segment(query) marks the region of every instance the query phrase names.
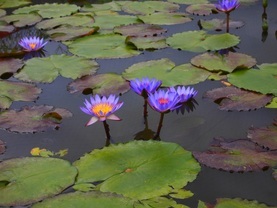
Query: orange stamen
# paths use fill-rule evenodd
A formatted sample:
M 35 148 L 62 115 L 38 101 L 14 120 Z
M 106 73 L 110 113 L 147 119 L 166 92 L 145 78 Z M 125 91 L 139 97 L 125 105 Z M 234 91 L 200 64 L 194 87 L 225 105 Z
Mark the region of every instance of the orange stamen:
M 34 49 L 36 47 L 36 43 L 29 43 L 29 46 L 32 48 L 30 49 Z
M 92 105 L 91 111 L 96 115 L 100 117 L 105 116 L 113 109 L 113 106 L 111 104 L 107 103 L 101 103 L 97 104 L 93 106 Z
M 168 99 L 162 98 L 161 98 L 157 101 L 161 104 L 167 104 L 168 103 Z

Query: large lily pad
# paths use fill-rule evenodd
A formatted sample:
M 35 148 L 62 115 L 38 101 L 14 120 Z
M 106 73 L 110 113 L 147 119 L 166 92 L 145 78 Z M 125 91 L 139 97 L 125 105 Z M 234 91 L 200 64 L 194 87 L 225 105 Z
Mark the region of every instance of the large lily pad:
M 1 88 L 0 95 L 0 108 L 3 109 L 9 108 L 13 101 L 34 101 L 39 97 L 37 96 L 41 93 L 41 89 L 36 87 L 35 85 L 26 83 L 19 82 L 7 81 L 1 80 L 0 83 L 0 90 Z
M 277 63 L 272 63 L 274 64 L 263 64 L 258 66 L 260 70 L 253 69 L 249 69 L 239 70 L 232 73 L 228 75 L 228 81 L 232 84 L 240 88 L 242 88 L 258 92 L 265 94 L 272 94 L 277 95 Z
M 224 19 L 213 19 L 211 20 L 200 20 L 199 25 L 203 28 L 207 30 L 214 30 L 218 31 L 225 30 L 226 28 L 226 20 Z M 241 21 L 237 21 L 231 20 L 229 22 L 229 28 L 239 28 L 243 26 L 245 24 Z
M 175 63 L 166 58 L 158 60 L 153 60 L 145 62 L 136 63 L 128 68 L 123 73 L 123 77 L 128 80 L 131 80 L 137 78 L 149 77 L 150 78 L 155 78 L 162 81 L 162 86 L 166 86 L 185 85 L 189 85 L 198 83 L 207 79 L 210 74 L 210 72 L 200 69 L 189 64 L 185 64 L 181 65 L 175 67 Z
M 214 51 L 215 50 L 225 49 L 231 47 L 232 47 L 238 44 L 240 40 L 237 36 L 228 33 L 222 34 L 208 34 L 204 31 L 189 31 L 187 32 L 177 33 L 167 39 L 167 43 L 173 48 L 178 49 L 185 50 L 193 52 L 204 52 L 210 50 Z
M 216 8 L 214 4 L 202 3 L 204 4 L 193 4 L 187 7 L 186 10 L 189 13 L 196 15 L 210 15 L 215 9 L 216 11 Z
M 13 1 L 9 0 L 0 0 L 0 8 L 9 8 L 18 7 L 30 4 L 31 2 L 32 4 L 31 0 L 11 0 Z
M 17 78 L 25 81 L 34 82 L 38 82 L 49 83 L 53 82 L 59 74 L 64 77 L 69 78 L 75 79 L 89 74 L 94 74 L 98 68 L 98 64 L 95 61 L 76 56 L 58 55 L 54 55 L 44 58 L 35 58 L 28 60 L 23 68 L 19 73 L 14 76 Z
M 138 18 L 142 20 L 144 23 L 162 25 L 169 25 L 180 24 L 184 23 L 189 22 L 192 20 L 186 13 L 174 12 L 156 12 L 156 13 L 145 15 L 139 15 Z
M 133 49 L 133 46 L 127 45 L 125 42 L 126 37 L 116 34 L 107 34 L 105 35 L 94 35 L 81 38 L 78 39 L 68 44 L 69 51 L 76 55 L 81 56 L 88 58 L 125 58 L 134 56 L 139 54 L 141 53 Z
M 222 71 L 230 73 L 236 69 L 239 68 L 250 68 L 256 65 L 256 59 L 251 57 L 251 56 L 244 54 L 229 52 L 228 54 L 222 55 L 218 53 L 205 53 L 197 56 L 192 59 L 191 58 L 191 63 L 195 66 L 202 68 L 204 68 L 210 71 Z
M 59 108 L 55 108 L 52 106 L 27 106 L 19 110 L 8 110 L 0 112 L 0 128 L 8 130 L 13 132 L 28 133 L 42 132 L 48 130 L 46 129 L 53 128 L 58 129 L 63 118 L 67 118 L 72 116 L 71 112 L 65 109 Z
M 139 15 L 137 14 L 145 15 L 152 14 L 155 12 L 173 12 L 178 10 L 179 9 L 179 5 L 168 2 L 158 1 L 151 1 L 139 2 L 135 2 L 129 1 L 129 2 L 125 4 L 122 6 L 122 10 L 128 13 L 134 14 Z
M 76 168 L 72 166 L 69 162 L 64 160 L 53 158 L 28 157 L 24 158 L 20 158 L 8 160 L 4 161 L 0 163 L 0 206 L 9 206 L 24 205 L 33 203 L 41 200 L 45 198 L 53 196 L 59 193 L 69 186 L 73 184 L 76 176 L 77 172 Z
M 17 14 L 5 16 L 0 19 L 3 20 L 10 24 L 12 23 L 15 27 L 22 27 L 29 26 L 33 25 L 42 20 L 41 16 L 35 13 L 30 13 L 32 14 Z
M 210 149 L 204 152 L 193 152 L 194 157 L 202 164 L 206 165 L 209 167 L 227 171 L 236 172 L 241 172 L 256 171 L 266 169 L 269 167 L 273 167 L 277 165 L 277 151 L 268 151 L 261 147 L 256 145 L 257 144 L 247 139 L 243 139 L 231 141 L 225 141 L 221 139 L 215 139 L 211 145 Z
M 224 88 L 219 88 L 211 90 L 205 93 L 203 96 L 204 97 L 212 99 L 217 103 L 219 104 L 219 109 L 222 110 L 226 110 L 233 111 L 231 110 L 241 111 L 245 111 L 254 110 L 263 107 L 267 104 L 272 100 L 273 96 L 260 94 L 244 90 L 234 87 L 222 87 Z
M 253 141 L 257 143 L 261 146 L 265 147 L 271 150 L 277 150 L 277 119 L 275 123 L 275 124 L 272 125 L 267 127 L 260 128 L 256 128 L 252 127 L 248 130 L 248 134 L 247 137 L 251 139 Z
M 94 94 L 98 94 L 107 96 L 111 94 L 122 94 L 128 91 L 129 89 L 129 83 L 119 75 L 117 74 L 109 73 L 107 74 L 100 74 L 93 76 L 86 76 L 81 78 L 74 81 L 68 85 L 68 89 L 70 93 L 73 93 L 81 91 L 85 94 L 91 93 Z
M 1 78 L 5 77 L 5 74 L 12 74 L 14 73 L 23 66 L 23 61 L 19 59 L 11 58 L 0 58 L 0 66 L 1 64 L 0 72 L 0 76 Z
M 46 18 L 56 18 L 64 16 L 67 16 L 78 11 L 79 7 L 73 4 L 62 4 L 54 3 L 52 4 L 47 3 L 43 4 L 39 4 L 26 7 L 20 8 L 12 12 L 15 14 L 23 14 L 34 13 L 32 12 L 38 13 L 41 17 Z
M 122 196 L 138 199 L 147 199 L 168 194 L 174 189 L 179 189 L 195 179 L 200 169 L 199 164 L 195 161 L 190 152 L 187 151 L 177 144 L 171 143 L 151 141 L 134 141 L 124 144 L 120 144 L 106 147 L 101 150 L 94 150 L 77 161 L 73 163 L 79 171 L 77 183 L 90 183 L 104 181 L 99 186 L 100 191 L 105 192 L 112 192 L 124 195 Z

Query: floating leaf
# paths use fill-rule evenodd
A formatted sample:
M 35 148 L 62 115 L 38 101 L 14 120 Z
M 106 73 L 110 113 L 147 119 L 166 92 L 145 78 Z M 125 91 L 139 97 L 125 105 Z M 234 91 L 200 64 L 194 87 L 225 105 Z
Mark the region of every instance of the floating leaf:
M 32 12 L 38 13 L 41 17 L 46 18 L 55 18 L 65 16 L 67 16 L 78 11 L 79 7 L 73 4 L 60 4 L 54 3 L 52 4 L 47 3 L 43 4 L 39 4 L 26 7 L 20 8 L 12 12 L 15 14 L 23 14 L 34 13 Z
M 122 2 L 117 1 L 114 1 L 110 2 L 99 4 L 83 5 L 85 6 L 81 8 L 81 11 L 87 12 L 91 12 L 96 13 L 99 11 L 121 11 L 121 7 L 120 3 Z
M 84 192 L 88 192 L 96 189 L 96 186 L 92 184 L 86 183 L 79 183 L 81 184 L 77 184 L 72 187 L 74 190 Z
M 202 164 L 206 165 L 209 167 L 233 172 L 242 172 L 255 171 L 265 169 L 269 167 L 277 165 L 277 151 L 267 151 L 263 148 L 257 145 L 253 142 L 249 140 L 245 139 L 236 140 L 228 142 L 221 139 L 215 139 L 213 143 L 211 144 L 211 148 L 205 152 L 194 152 L 193 154 L 196 159 Z
M 15 29 L 15 27 L 6 23 L 5 21 L 1 21 L 0 19 L 0 32 L 9 33 L 13 32 Z
M 238 88 L 234 87 L 222 87 L 224 88 L 219 88 L 211 90 L 205 93 L 203 96 L 204 97 L 212 99 L 217 103 L 219 104 L 219 109 L 222 110 L 226 110 L 233 111 L 231 110 L 244 111 L 254 110 L 263 107 L 268 103 L 270 102 L 273 97 L 272 96 L 255 93 L 248 91 L 242 90 Z
M 204 52 L 210 50 L 217 50 L 224 49 L 237 45 L 239 42 L 239 38 L 236 36 L 228 33 L 222 34 L 208 34 L 204 31 L 189 31 L 187 32 L 177 33 L 167 39 L 167 43 L 173 48 L 178 49 L 185 50 L 193 52 Z
M 178 10 L 180 6 L 179 5 L 168 2 L 158 1 L 154 1 L 136 2 L 130 2 L 129 0 L 129 2 L 125 4 L 122 6 L 122 10 L 128 13 L 134 14 L 139 15 L 137 14 L 145 15 L 152 14 L 156 12 L 173 12 Z
M 258 66 L 260 70 L 253 69 L 249 69 L 239 70 L 232 73 L 228 75 L 228 81 L 232 84 L 240 88 L 242 88 L 258 92 L 265 94 L 272 94 L 277 95 L 277 63 L 272 63 L 274 64 L 263 64 Z
M 180 13 L 171 12 L 173 13 L 165 12 L 156 12 L 156 13 L 145 15 L 139 15 L 138 18 L 142 20 L 144 23 L 162 25 L 170 25 L 186 23 L 191 21 L 192 19 L 185 13 Z
M 247 137 L 251 139 L 253 141 L 257 143 L 261 146 L 265 147 L 271 150 L 277 150 L 277 125 L 273 125 L 271 126 L 260 128 L 256 128 L 252 127 L 248 130 L 248 134 Z
M 193 4 L 187 7 L 186 10 L 189 13 L 196 15 L 210 15 L 215 9 L 216 11 L 216 8 L 214 4 L 202 3 L 200 4 Z
M 176 190 L 170 194 L 169 195 L 174 198 L 179 199 L 185 199 L 193 196 L 194 194 L 190 191 L 188 191 L 183 189 L 180 189 Z
M 30 4 L 31 2 L 31 0 L 11 0 L 13 1 L 9 0 L 0 0 L 0 8 L 9 8 L 18 7 Z
M 68 47 L 70 52 L 76 55 L 81 56 L 88 58 L 125 58 L 134 56 L 139 54 L 141 53 L 135 50 L 134 50 L 132 46 L 127 45 L 125 42 L 126 37 L 116 34 L 108 34 L 104 35 L 94 35 L 81 38 L 77 39 L 70 43 L 68 43 Z
M 150 36 L 155 36 L 166 32 L 166 29 L 164 29 L 161 27 L 156 25 L 146 24 L 131 24 L 133 25 L 119 26 L 115 27 L 114 29 L 114 33 L 118 33 L 125 36 L 137 36 L 141 37 Z
M 76 56 L 58 55 L 54 55 L 44 58 L 33 58 L 27 61 L 22 69 L 15 77 L 21 80 L 32 82 L 38 82 L 49 83 L 53 82 L 59 74 L 64 77 L 74 79 L 90 74 L 94 74 L 98 68 L 98 64 L 95 61 Z
M 179 4 L 206 4 L 210 2 L 207 0 L 169 0 L 167 1 Z
M 135 203 L 134 208 L 190 208 L 186 206 L 181 204 L 177 204 L 173 199 L 170 199 L 166 197 L 155 197 L 155 198 L 144 200 L 140 200 L 139 202 Z
M 201 27 L 207 30 L 214 30 L 218 31 L 225 30 L 227 26 L 226 25 L 226 20 L 224 19 L 213 19 L 211 20 L 200 20 L 199 24 L 200 24 Z M 244 24 L 242 21 L 236 21 L 230 20 L 229 23 L 229 28 L 239 28 L 245 25 Z
M 0 66 L 1 64 L 0 72 L 0 76 L 1 78 L 6 77 L 4 76 L 8 74 L 12 74 L 14 73 L 24 65 L 22 60 L 13 58 L 0 58 Z
M 111 94 L 122 94 L 128 91 L 129 89 L 129 83 L 119 75 L 117 74 L 109 73 L 107 74 L 100 74 L 92 76 L 86 76 L 76 80 L 69 84 L 68 87 L 69 92 L 72 93 L 78 92 L 80 91 L 86 94 L 92 93 L 93 94 L 98 94 L 107 96 Z
M 0 9 L 0 17 L 5 16 L 6 15 L 6 11 L 2 9 Z
M 274 97 L 271 102 L 267 105 L 264 107 L 269 108 L 277 108 L 277 97 Z
M 74 183 L 75 177 L 77 174 L 77 170 L 67 161 L 59 159 L 53 158 L 27 157 L 23 158 L 19 158 L 7 160 L 0 163 L 0 182 L 6 181 L 8 183 L 0 188 L 0 206 L 9 206 L 24 205 L 39 201 L 45 198 L 53 196 L 59 193 L 69 186 Z
M 250 68 L 256 65 L 256 59 L 252 58 L 252 57 L 245 54 L 236 53 L 230 52 L 226 53 L 228 54 L 223 55 L 216 53 L 205 53 L 197 56 L 192 59 L 191 60 L 191 64 L 198 67 L 206 69 L 210 71 L 222 71 L 230 73 L 234 70 L 238 68 Z
M 130 80 L 137 78 L 149 77 L 150 78 L 155 78 L 162 81 L 162 86 L 166 86 L 185 85 L 190 85 L 198 83 L 202 81 L 205 81 L 210 74 L 210 72 L 200 69 L 189 64 L 185 64 L 181 65 L 175 67 L 175 64 L 167 58 L 163 58 L 165 59 L 146 61 L 148 62 L 142 62 L 134 64 L 125 70 L 122 75 L 125 79 Z
M 117 193 L 127 197 L 138 199 L 147 199 L 168 194 L 174 189 L 178 189 L 183 187 L 189 182 L 193 181 L 200 170 L 200 166 L 193 158 L 190 152 L 187 151 L 177 144 L 173 143 L 150 141 L 135 141 L 124 144 L 113 145 L 99 150 L 94 150 L 77 161 L 74 164 L 80 172 L 77 179 L 77 184 L 86 182 L 89 183 L 103 181 L 99 186 L 100 191 Z
M 124 197 L 122 197 L 118 195 L 107 193 L 102 193 L 98 191 L 93 191 L 85 193 L 79 192 L 64 194 L 58 196 L 53 198 L 47 199 L 42 202 L 38 203 L 31 207 L 36 208 L 56 207 L 63 208 L 73 207 L 92 208 L 90 207 L 105 208 L 109 207 L 116 208 L 134 208 L 133 203 L 134 205 L 134 201 Z
M 166 38 L 164 37 L 158 37 L 154 36 L 156 37 L 128 37 L 126 40 L 127 43 L 131 43 L 135 45 L 138 50 L 149 50 L 160 49 L 168 47 L 168 46 L 166 43 Z
M 24 107 L 20 110 L 8 110 L 0 112 L 0 128 L 2 128 L 13 132 L 28 133 L 41 132 L 45 131 L 50 128 L 54 128 L 56 129 L 60 127 L 61 119 L 57 118 L 53 115 L 58 114 L 62 118 L 67 118 L 73 116 L 70 112 L 64 109 L 55 108 L 51 106 L 40 106 L 28 106 Z
M 37 99 L 39 94 L 41 93 L 41 89 L 36 87 L 35 85 L 26 83 L 0 80 L 0 90 L 1 88 L 0 97 L 0 108 L 3 109 L 9 108 L 13 101 L 33 101 Z
M 32 14 L 18 14 L 5 16 L 0 19 L 3 20 L 11 24 L 11 23 L 16 27 L 22 27 L 29 26 L 33 25 L 42 20 L 41 16 L 35 13 L 30 13 Z
M 6 149 L 5 144 L 1 139 L 0 141 L 0 155 L 4 153 Z M 0 181 L 0 183 L 1 183 L 1 182 Z

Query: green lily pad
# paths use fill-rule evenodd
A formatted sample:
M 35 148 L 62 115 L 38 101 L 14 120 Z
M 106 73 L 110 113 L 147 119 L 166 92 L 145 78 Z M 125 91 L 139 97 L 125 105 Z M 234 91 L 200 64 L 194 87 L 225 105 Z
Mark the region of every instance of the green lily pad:
M 215 9 L 216 11 L 216 8 L 214 4 L 204 3 L 200 3 L 202 4 L 193 4 L 189 6 L 186 8 L 186 12 L 191 13 L 189 14 L 200 15 L 206 16 L 212 14 Z
M 273 167 L 277 165 L 277 151 L 268 151 L 261 147 L 256 145 L 257 144 L 247 139 L 242 139 L 231 141 L 225 141 L 221 138 L 213 140 L 215 141 L 212 144 L 210 149 L 204 152 L 193 152 L 194 157 L 201 163 L 209 167 L 227 171 L 234 172 L 241 172 L 256 171 L 266 169 L 269 167 Z
M 98 64 L 95 61 L 76 56 L 58 55 L 54 55 L 44 58 L 33 58 L 28 60 L 22 70 L 14 76 L 17 78 L 24 81 L 35 82 L 50 83 L 57 78 L 59 74 L 64 77 L 74 79 L 81 77 L 85 75 L 94 74 L 98 68 Z
M 1 32 L 12 33 L 15 29 L 15 27 L 11 25 L 10 25 L 3 21 L 0 21 L 0 30 Z M 1 57 L 1 52 L 0 55 Z
M 175 63 L 166 58 L 158 60 L 153 60 L 145 62 L 136 63 L 125 70 L 122 75 L 125 79 L 130 80 L 137 78 L 149 77 L 150 78 L 155 78 L 162 81 L 162 86 L 166 87 L 170 86 L 181 85 L 190 85 L 198 83 L 207 79 L 210 74 L 210 72 L 195 67 L 190 64 L 186 64 L 180 65 L 175 67 Z
M 251 56 L 245 54 L 229 52 L 228 54 L 222 55 L 218 53 L 205 53 L 197 56 L 191 59 L 191 64 L 197 67 L 203 68 L 210 71 L 216 71 L 214 72 L 222 71 L 230 73 L 236 69 L 239 68 L 250 68 L 256 65 L 256 59 L 251 57 Z
M 190 208 L 182 204 L 178 204 L 172 199 L 165 197 L 157 197 L 153 198 L 144 200 L 141 200 L 134 204 L 134 208 Z
M 13 14 L 23 14 L 34 13 L 32 12 L 38 13 L 41 17 L 46 18 L 56 18 L 64 16 L 67 16 L 77 12 L 79 8 L 79 7 L 73 4 L 62 4 L 54 3 L 52 4 L 46 3 L 44 4 L 39 4 L 26 7 L 20 8 L 14 11 L 13 10 Z
M 154 36 L 159 35 L 166 32 L 166 30 L 159 26 L 150 24 L 144 24 L 140 23 L 142 24 L 135 24 L 123 26 L 118 26 L 113 29 L 114 33 L 118 33 L 125 36 L 137 36 L 141 37 L 150 36 Z
M 272 100 L 273 96 L 265 95 L 252 92 L 239 89 L 240 88 L 232 87 L 221 87 L 223 88 L 219 88 L 211 90 L 207 92 L 203 95 L 203 97 L 213 99 L 214 101 L 215 102 L 219 104 L 219 109 L 221 110 L 234 111 L 234 110 L 239 111 L 244 111 L 255 110 L 263 107 L 267 104 Z
M 228 33 L 222 34 L 208 34 L 204 31 L 189 31 L 187 32 L 177 33 L 167 39 L 167 44 L 169 44 L 172 48 L 190 51 L 193 52 L 204 52 L 210 50 L 214 51 L 215 50 L 225 49 L 231 47 L 232 47 L 238 44 L 240 40 L 237 36 Z
M 179 4 L 206 4 L 210 2 L 207 0 L 169 0 L 167 1 Z
M 107 96 L 111 94 L 122 94 L 128 91 L 129 89 L 129 83 L 119 75 L 117 74 L 109 73 L 107 74 L 101 74 L 90 76 L 86 76 L 76 80 L 72 82 L 68 85 L 68 89 L 70 93 L 80 92 L 80 91 L 86 94 L 92 93 L 93 94 L 98 94 Z
M 277 150 L 277 119 L 274 124 L 270 126 L 261 128 L 256 128 L 252 127 L 248 130 L 248 134 L 247 137 L 253 141 L 257 143 L 261 146 L 265 147 L 271 150 Z
M 134 56 L 139 54 L 141 53 L 133 49 L 133 46 L 127 45 L 125 42 L 126 37 L 116 34 L 106 34 L 104 35 L 94 35 L 81 38 L 77 39 L 70 43 L 68 43 L 68 48 L 70 52 L 76 55 L 81 56 L 88 58 L 125 58 Z
M 26 83 L 0 80 L 0 90 L 1 88 L 0 97 L 0 107 L 1 109 L 5 109 L 9 108 L 13 101 L 34 101 L 39 97 L 37 96 L 41 93 L 41 89 L 36 87 L 35 85 Z
M 11 0 L 13 1 L 9 0 L 0 0 L 0 8 L 9 8 L 18 7 L 30 4 L 32 3 L 31 0 Z
M 5 144 L 1 139 L 0 141 L 0 155 L 4 153 L 6 149 Z M 1 186 L 1 185 L 0 184 L 0 186 Z
M 123 5 L 122 8 L 123 11 L 129 13 L 139 15 L 137 14 L 143 15 L 154 14 L 152 13 L 159 12 L 174 12 L 178 10 L 180 6 L 178 4 L 174 4 L 169 2 L 158 1 L 154 1 L 136 2 L 130 2 L 129 0 L 129 2 Z
M 190 152 L 187 151 L 177 144 L 171 143 L 151 141 L 135 141 L 124 144 L 113 145 L 99 150 L 94 150 L 74 163 L 79 172 L 77 179 L 77 183 L 90 183 L 103 181 L 99 186 L 100 191 L 105 192 L 111 192 L 124 195 L 123 196 L 141 200 L 156 197 L 170 193 L 174 189 L 179 189 L 195 179 L 200 169 L 199 164 L 195 161 Z
M 211 20 L 200 20 L 199 23 L 201 27 L 207 30 L 214 30 L 218 31 L 225 30 L 226 28 L 226 20 L 224 19 L 213 19 Z M 230 20 L 229 23 L 229 28 L 240 28 L 244 26 L 244 23 L 242 21 L 238 21 Z
M 97 32 L 99 28 L 97 27 L 92 27 L 94 28 L 89 27 L 75 26 L 70 26 L 64 25 L 66 26 L 61 26 L 57 28 L 51 30 L 47 30 L 46 32 L 50 37 L 52 39 L 56 41 L 66 41 L 76 39 L 76 38 L 88 35 L 90 35 Z
M 174 12 L 156 12 L 156 13 L 145 15 L 139 15 L 138 18 L 142 20 L 144 23 L 162 25 L 168 25 L 181 24 L 189 22 L 192 20 L 186 13 Z
M 8 110 L 0 112 L 0 128 L 8 130 L 13 132 L 28 133 L 42 132 L 48 130 L 46 129 L 53 128 L 58 129 L 63 118 L 71 117 L 72 116 L 71 112 L 70 112 L 65 109 L 59 108 L 55 108 L 52 106 L 26 106 L 19 110 Z
M 81 15 L 77 13 L 78 14 L 76 14 L 69 16 L 57 18 L 45 20 L 37 24 L 36 27 L 39 29 L 52 29 L 62 25 L 80 26 L 87 27 L 91 26 L 91 25 L 94 21 L 93 17 L 88 15 Z
M 264 107 L 269 108 L 277 108 L 277 97 L 274 97 L 271 102 L 267 105 Z
M 69 162 L 64 160 L 53 158 L 27 157 L 23 158 L 19 158 L 7 160 L 0 163 L 0 182 L 6 182 L 6 184 L 0 188 L 0 206 L 9 206 L 24 205 L 33 203 L 41 200 L 45 198 L 53 196 L 61 192 L 66 188 L 73 184 L 76 176 L 77 172 L 76 168 L 72 166 Z
M 30 13 L 32 14 L 17 14 L 5 16 L 0 19 L 3 20 L 10 24 L 12 23 L 15 27 L 21 27 L 30 26 L 35 24 L 41 21 L 43 19 L 39 15 L 35 13 Z
M 129 43 L 135 45 L 138 50 L 149 50 L 160 49 L 168 47 L 168 46 L 166 43 L 166 38 L 164 37 L 158 36 L 160 37 L 154 36 L 156 37 L 127 37 L 126 42 L 127 43 Z
M 228 75 L 228 81 L 232 84 L 240 88 L 241 88 L 258 92 L 265 94 L 272 94 L 276 96 L 277 94 L 277 72 L 276 70 L 277 66 L 276 62 L 271 64 L 263 64 L 258 66 L 259 70 L 253 69 L 249 69 L 239 70 L 232 73 Z
M 14 73 L 24 65 L 22 60 L 13 58 L 0 58 L 0 66 L 1 64 L 0 72 L 0 76 L 1 78 L 7 74 L 9 73 L 13 74 Z
M 87 4 L 82 7 L 81 10 L 81 11 L 86 12 L 90 12 L 97 13 L 99 11 L 121 11 L 121 6 L 119 1 L 111 1 L 113 2 L 109 2 L 100 4 L 93 4 L 87 5 Z
M 5 16 L 6 15 L 6 11 L 2 9 L 0 9 L 0 17 Z

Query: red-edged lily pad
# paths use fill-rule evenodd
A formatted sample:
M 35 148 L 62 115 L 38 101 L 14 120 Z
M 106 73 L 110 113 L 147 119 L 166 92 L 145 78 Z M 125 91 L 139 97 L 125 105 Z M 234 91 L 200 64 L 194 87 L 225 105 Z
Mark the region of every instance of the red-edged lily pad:
M 277 151 L 268 151 L 262 147 L 258 146 L 253 142 L 247 139 L 242 139 L 231 141 L 226 141 L 221 138 L 219 139 L 215 139 L 211 145 L 210 149 L 204 152 L 194 152 L 193 155 L 200 163 L 212 168 L 233 172 L 243 172 L 263 170 L 269 167 L 273 167 L 277 165 Z
M 6 148 L 4 143 L 1 139 L 0 142 L 0 154 L 3 154 L 5 152 Z
M 187 12 L 195 15 L 210 15 L 212 12 L 216 10 L 216 9 L 214 4 L 193 4 L 189 6 L 186 9 Z
M 13 58 L 0 58 L 0 66 L 1 64 L 0 73 L 0 77 L 3 78 L 8 74 L 12 74 L 16 72 L 17 72 L 17 70 L 21 68 L 24 64 L 22 60 Z
M 219 88 L 211 90 L 207 92 L 203 95 L 205 98 L 209 98 L 215 100 L 213 101 L 219 104 L 219 109 L 222 110 L 228 110 L 245 111 L 254 110 L 263 107 L 267 104 L 272 100 L 273 96 L 269 95 L 265 95 L 248 91 L 239 89 L 240 88 L 232 87 L 222 87 L 224 88 Z
M 266 127 L 260 128 L 255 128 L 253 127 L 249 129 L 247 137 L 251 139 L 253 141 L 257 143 L 261 146 L 263 146 L 271 150 L 277 150 L 277 124 Z M 277 122 L 277 119 L 276 121 Z
M 60 125 L 63 118 L 67 118 L 72 116 L 72 113 L 65 109 L 60 108 L 56 108 L 52 106 L 44 106 L 28 106 L 24 107 L 20 110 L 8 110 L 0 112 L 0 128 L 8 130 L 13 132 L 28 133 L 42 132 L 48 130 L 46 129 L 52 128 L 59 129 Z

